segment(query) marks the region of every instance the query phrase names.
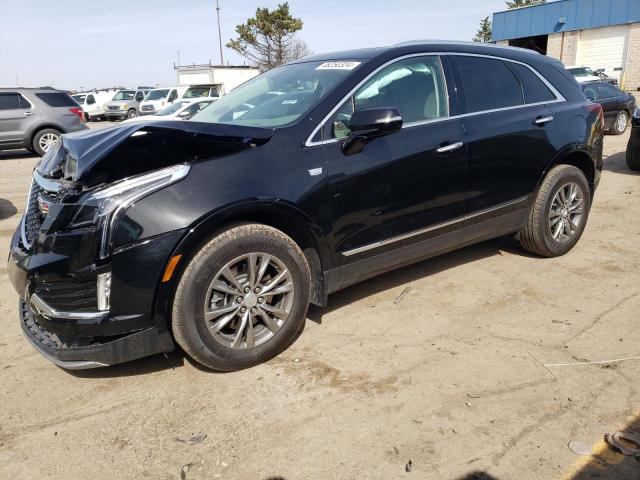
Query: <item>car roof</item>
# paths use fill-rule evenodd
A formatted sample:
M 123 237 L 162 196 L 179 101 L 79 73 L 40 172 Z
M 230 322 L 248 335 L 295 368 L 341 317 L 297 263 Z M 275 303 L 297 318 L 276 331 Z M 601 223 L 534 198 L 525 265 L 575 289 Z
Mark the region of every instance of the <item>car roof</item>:
M 60 90 L 48 87 L 20 87 L 0 86 L 0 92 L 7 91 L 19 91 L 42 92 L 54 92 L 69 93 L 64 90 Z
M 532 50 L 522 48 L 483 43 L 439 40 L 414 40 L 390 46 L 379 47 L 332 52 L 308 56 L 289 63 L 301 63 L 321 61 L 359 60 L 368 61 L 383 55 L 394 53 L 398 56 L 420 52 L 439 52 L 443 51 L 455 53 L 469 53 L 489 55 L 497 55 L 515 59 L 542 61 L 557 63 L 556 59 L 544 56 Z

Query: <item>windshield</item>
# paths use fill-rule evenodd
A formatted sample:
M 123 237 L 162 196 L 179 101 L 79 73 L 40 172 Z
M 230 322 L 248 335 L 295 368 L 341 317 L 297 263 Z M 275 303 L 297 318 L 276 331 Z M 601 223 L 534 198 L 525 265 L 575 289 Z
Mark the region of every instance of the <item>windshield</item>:
M 167 95 L 169 91 L 168 89 L 163 89 L 159 90 L 152 90 L 147 93 L 147 94 L 144 98 L 145 102 L 147 100 L 157 100 L 164 99 Z
M 126 91 L 122 90 L 124 91 L 118 91 L 111 100 L 131 100 L 134 98 L 135 92 L 133 91 Z
M 341 61 L 339 62 L 311 62 L 287 65 L 273 69 L 250 80 L 219 99 L 210 106 L 192 117 L 193 121 L 263 127 L 279 127 L 292 123 L 312 108 L 340 82 L 350 74 L 361 63 L 356 61 Z
M 569 69 L 570 73 L 574 76 L 593 76 L 594 74 L 593 72 L 590 68 L 586 67 L 582 67 L 578 68 L 571 68 Z
M 191 102 L 183 101 L 177 101 L 172 104 L 168 106 L 156 113 L 157 116 L 162 116 L 171 115 L 184 106 L 190 103 Z
M 72 95 L 72 97 L 78 104 L 82 105 L 84 102 L 86 98 L 86 95 Z
M 183 98 L 188 98 L 209 97 L 209 92 L 211 87 L 189 87 L 183 96 Z M 213 87 L 212 95 L 217 97 L 217 88 Z

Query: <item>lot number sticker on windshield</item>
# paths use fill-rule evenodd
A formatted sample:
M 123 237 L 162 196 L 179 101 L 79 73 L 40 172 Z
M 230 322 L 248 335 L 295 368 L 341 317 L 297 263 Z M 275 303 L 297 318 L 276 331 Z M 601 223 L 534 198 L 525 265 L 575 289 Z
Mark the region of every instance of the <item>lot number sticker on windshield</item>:
M 318 66 L 315 70 L 352 70 L 358 66 L 362 62 L 352 61 L 334 61 L 330 62 L 325 62 Z

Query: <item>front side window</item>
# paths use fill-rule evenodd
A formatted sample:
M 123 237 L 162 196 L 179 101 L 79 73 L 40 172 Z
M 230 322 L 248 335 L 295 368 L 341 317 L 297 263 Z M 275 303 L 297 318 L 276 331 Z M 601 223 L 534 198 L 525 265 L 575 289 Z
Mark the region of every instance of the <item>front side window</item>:
M 424 56 L 405 59 L 388 66 L 378 72 L 367 81 L 348 99 L 341 105 L 326 126 L 327 130 L 324 135 L 328 138 L 345 138 L 350 134 L 349 123 L 353 111 L 375 107 L 394 107 L 398 109 L 405 125 L 449 116 L 448 99 L 444 75 L 439 56 Z
M 93 95 L 89 95 L 87 99 L 87 104 L 92 105 L 90 104 L 95 104 L 95 99 Z
M 602 99 L 607 98 L 611 98 L 619 96 L 620 93 L 613 86 L 601 84 L 597 86 L 598 90 L 598 97 Z
M 144 92 L 138 91 L 135 96 L 135 101 L 140 102 L 144 99 Z
M 167 101 L 172 102 L 178 98 L 178 95 L 176 90 L 172 90 Z
M 469 113 L 519 106 L 524 104 L 523 90 L 516 76 L 508 67 L 504 61 L 482 57 L 465 56 L 455 55 L 455 60 L 460 74 Z
M 358 68 L 360 61 L 326 61 L 324 62 L 308 62 L 285 65 L 268 71 L 247 81 L 192 117 L 193 121 L 273 128 L 285 126 L 294 122 L 317 105 L 335 86 Z

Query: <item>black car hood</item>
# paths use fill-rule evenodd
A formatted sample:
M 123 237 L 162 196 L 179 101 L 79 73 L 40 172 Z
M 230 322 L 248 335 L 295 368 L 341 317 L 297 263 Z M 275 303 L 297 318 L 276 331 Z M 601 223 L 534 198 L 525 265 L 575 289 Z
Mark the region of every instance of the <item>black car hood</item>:
M 104 171 L 96 181 L 111 181 L 133 174 L 156 169 L 173 164 L 195 161 L 199 159 L 214 157 L 245 149 L 257 147 L 269 141 L 274 133 L 273 129 L 177 120 L 173 121 L 140 122 L 107 128 L 86 130 L 62 135 L 60 148 L 50 155 L 45 155 L 37 169 L 44 176 L 50 178 L 63 178 L 65 174 L 65 163 L 69 163 L 66 180 L 83 183 L 96 183 L 87 180 L 99 167 L 112 169 L 106 176 Z

